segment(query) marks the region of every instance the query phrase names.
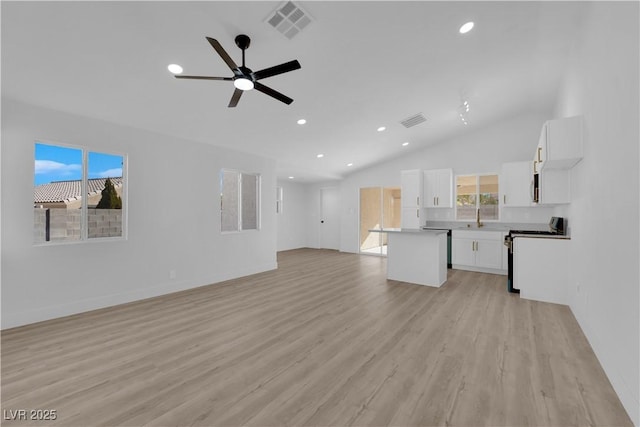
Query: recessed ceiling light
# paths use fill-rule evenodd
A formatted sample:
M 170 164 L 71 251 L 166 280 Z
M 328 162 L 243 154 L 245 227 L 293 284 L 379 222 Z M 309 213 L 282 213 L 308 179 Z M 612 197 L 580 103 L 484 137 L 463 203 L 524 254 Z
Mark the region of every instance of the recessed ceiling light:
M 406 142 L 402 143 L 402 146 L 408 146 L 409 144 L 409 142 Z
M 324 157 L 324 154 L 317 154 L 317 158 L 321 158 Z
M 472 21 L 466 23 L 460 27 L 459 32 L 462 34 L 464 34 L 470 31 L 474 26 L 474 22 L 470 22 Z
M 353 163 L 349 163 L 345 166 L 349 167 L 353 166 Z
M 288 179 L 294 179 L 294 177 L 293 176 L 289 176 Z
M 378 132 L 382 132 L 382 131 L 386 130 L 386 127 L 384 126 L 382 126 L 377 129 Z
M 183 72 L 183 68 L 180 65 L 176 64 L 171 64 L 167 67 L 170 72 L 174 74 L 180 74 Z
M 303 125 L 306 123 L 306 119 L 300 119 L 296 122 L 298 123 L 296 124 Z

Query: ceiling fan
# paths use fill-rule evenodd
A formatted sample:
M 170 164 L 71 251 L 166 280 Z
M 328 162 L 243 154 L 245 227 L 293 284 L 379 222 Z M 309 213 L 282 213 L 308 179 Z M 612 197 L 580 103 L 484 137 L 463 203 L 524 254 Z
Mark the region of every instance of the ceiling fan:
M 174 75 L 177 79 L 221 80 L 234 82 L 235 90 L 227 107 L 236 107 L 243 92 L 248 90 L 255 89 L 278 100 L 287 104 L 291 104 L 294 100 L 277 91 L 260 83 L 259 80 L 281 74 L 301 68 L 300 63 L 296 60 L 291 61 L 278 65 L 257 71 L 253 71 L 245 66 L 245 51 L 250 45 L 250 39 L 247 35 L 241 34 L 235 38 L 235 43 L 242 51 L 242 66 L 237 66 L 218 41 L 209 37 L 205 37 L 211 45 L 233 72 L 234 77 L 185 76 L 181 75 Z

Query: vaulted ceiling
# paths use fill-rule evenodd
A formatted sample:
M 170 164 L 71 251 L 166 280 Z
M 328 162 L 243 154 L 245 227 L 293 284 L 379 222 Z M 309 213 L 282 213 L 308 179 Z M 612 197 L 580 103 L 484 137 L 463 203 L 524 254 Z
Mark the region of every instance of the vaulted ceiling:
M 363 1 L 295 2 L 313 21 L 290 40 L 266 22 L 285 2 L 2 2 L 2 96 L 36 105 L 270 157 L 278 160 L 278 177 L 307 182 L 340 178 L 358 169 L 440 142 L 525 111 L 550 111 L 570 54 L 580 36 L 585 2 L 489 2 Z M 295 100 L 288 106 L 254 90 L 243 95 L 237 108 L 227 108 L 234 87 L 230 81 L 177 80 L 167 70 L 167 64 L 179 63 L 189 75 L 232 76 L 231 72 L 204 37 L 216 38 L 238 64 L 242 53 L 234 44 L 235 35 L 245 33 L 253 39 L 246 53 L 247 66 L 256 70 L 297 59 L 303 68 L 261 81 Z M 428 121 L 406 129 L 399 121 L 420 112 Z M 470 106 L 467 126 L 459 119 L 460 106 L 466 99 Z M 458 30 L 467 20 L 476 22 L 473 30 L 463 36 Z M 295 123 L 301 118 L 308 120 L 304 126 Z

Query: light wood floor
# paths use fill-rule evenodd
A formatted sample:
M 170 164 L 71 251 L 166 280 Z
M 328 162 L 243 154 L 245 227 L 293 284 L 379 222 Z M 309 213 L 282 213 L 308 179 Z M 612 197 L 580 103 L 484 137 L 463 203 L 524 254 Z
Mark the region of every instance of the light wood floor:
M 385 280 L 385 258 L 307 249 L 279 253 L 279 270 L 179 293 L 2 332 L 2 412 L 20 409 L 56 409 L 58 419 L 52 422 L 3 421 L 3 425 L 60 425 L 69 426 L 202 425 L 301 426 L 305 425 L 504 426 L 632 425 L 568 307 L 527 301 L 506 292 L 506 277 L 452 270 L 447 283 L 439 289 Z

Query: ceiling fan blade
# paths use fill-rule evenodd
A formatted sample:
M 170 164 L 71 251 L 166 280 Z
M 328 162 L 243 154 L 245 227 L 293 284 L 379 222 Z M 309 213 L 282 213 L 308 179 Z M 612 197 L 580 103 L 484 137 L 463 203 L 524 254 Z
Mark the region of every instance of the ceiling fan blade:
M 227 53 L 217 40 L 209 37 L 205 37 L 227 65 L 228 65 L 230 69 L 235 70 L 239 68 L 236 64 Z
M 273 76 L 302 68 L 300 64 L 297 60 L 294 60 L 289 62 L 278 65 L 255 72 L 254 75 L 255 79 L 257 80 Z
M 255 89 L 280 101 L 289 105 L 294 101 L 290 98 L 277 91 L 266 86 L 258 82 L 254 82 L 254 89 Z
M 234 78 L 228 77 L 219 77 L 199 76 L 192 76 L 180 75 L 176 75 L 173 77 L 180 79 L 192 79 L 213 80 L 217 80 L 232 81 L 233 79 Z
M 233 94 L 228 106 L 229 108 L 236 107 L 241 96 L 243 92 L 243 91 L 237 88 L 236 88 Z

